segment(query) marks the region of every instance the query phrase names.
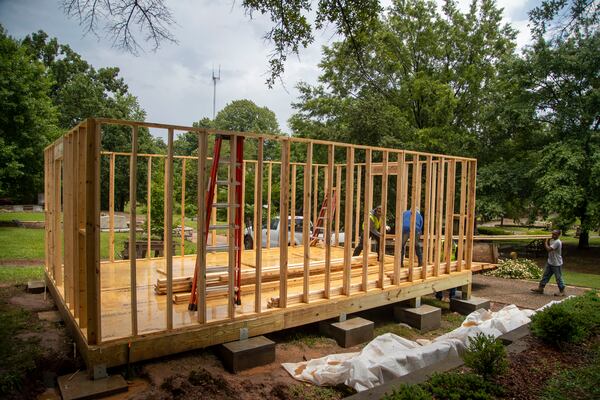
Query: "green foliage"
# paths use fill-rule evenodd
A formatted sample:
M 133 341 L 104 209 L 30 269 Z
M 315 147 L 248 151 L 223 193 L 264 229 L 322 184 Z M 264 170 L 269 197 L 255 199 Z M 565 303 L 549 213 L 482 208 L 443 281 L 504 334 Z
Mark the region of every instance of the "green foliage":
M 19 285 L 26 284 L 30 280 L 38 280 L 43 279 L 44 275 L 44 268 L 41 266 L 2 266 L 0 269 L 0 283 L 12 285 Z
M 579 400 L 596 399 L 600 398 L 600 387 L 597 382 L 600 382 L 600 346 L 596 345 L 591 355 L 587 357 L 589 361 L 589 365 L 577 368 L 564 370 L 550 380 L 541 395 L 541 399 L 546 400 Z
M 342 392 L 337 392 L 334 388 L 313 386 L 314 385 L 292 385 L 287 388 L 284 398 L 292 400 L 336 400 L 344 398 L 344 392 L 348 392 L 348 390 L 344 388 Z
M 600 298 L 597 292 L 593 291 L 578 297 L 567 299 L 560 303 L 554 304 L 533 315 L 531 325 L 531 330 L 533 334 L 549 344 L 560 347 L 565 343 L 578 343 L 584 340 L 590 336 L 599 332 L 600 328 Z
M 2 243 L 2 250 L 0 253 L 0 259 L 10 260 L 11 259 L 17 259 L 40 260 L 44 260 L 44 229 L 28 229 L 8 227 L 0 227 L 0 243 Z
M 0 221 L 11 221 L 15 220 L 24 221 L 45 221 L 45 216 L 44 212 L 8 212 L 0 211 Z
M 432 395 L 428 392 L 418 385 L 412 385 L 402 384 L 397 387 L 390 393 L 386 393 L 382 398 L 382 400 L 429 400 L 433 399 Z
M 487 380 L 495 376 L 503 374 L 507 370 L 508 366 L 506 351 L 503 344 L 492 335 L 488 336 L 480 332 L 477 336 L 470 338 L 466 352 L 462 355 L 466 366 L 470 368 L 476 373 L 480 375 Z
M 511 233 L 499 227 L 479 226 L 477 228 L 478 233 L 482 235 L 507 235 L 511 234 Z
M 500 393 L 500 388 L 495 384 L 488 382 L 478 375 L 466 373 L 466 374 L 450 372 L 451 373 L 433 374 L 427 382 L 422 386 L 428 391 L 437 399 L 464 400 L 490 400 L 495 398 Z
M 486 272 L 485 275 L 511 279 L 527 279 L 536 280 L 542 278 L 542 269 L 538 267 L 534 261 L 527 259 L 508 259 L 504 260 L 501 260 L 498 267 L 494 270 Z
M 43 149 L 58 136 L 57 121 L 57 110 L 50 98 L 51 79 L 47 76 L 44 66 L 33 58 L 22 44 L 9 36 L 0 24 L 0 105 L 0 177 L 0 197 L 9 197 L 18 202 L 31 203 L 37 202 L 37 194 L 43 190 Z

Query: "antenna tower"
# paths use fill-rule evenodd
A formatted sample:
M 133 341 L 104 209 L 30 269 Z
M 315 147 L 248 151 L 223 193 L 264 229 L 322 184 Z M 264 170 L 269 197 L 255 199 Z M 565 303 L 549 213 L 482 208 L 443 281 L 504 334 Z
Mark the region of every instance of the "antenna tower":
M 213 120 L 215 119 L 216 111 L 216 85 L 218 80 L 220 80 L 220 64 L 218 70 L 218 75 L 215 75 L 214 66 L 213 67 L 212 75 L 213 85 Z

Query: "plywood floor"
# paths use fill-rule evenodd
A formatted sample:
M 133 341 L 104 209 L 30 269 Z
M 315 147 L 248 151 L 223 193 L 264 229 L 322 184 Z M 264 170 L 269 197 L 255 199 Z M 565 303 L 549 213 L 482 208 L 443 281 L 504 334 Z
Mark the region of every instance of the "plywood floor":
M 129 261 L 101 262 L 101 330 L 102 342 L 131 336 L 131 311 L 130 266 Z M 137 279 L 137 310 L 138 334 L 166 331 L 167 296 L 155 294 L 154 287 L 158 279 L 165 279 L 165 258 L 137 259 L 136 275 Z M 261 311 L 275 310 L 278 304 L 279 294 L 279 248 L 262 249 L 262 272 L 263 279 L 261 301 Z M 211 296 L 207 301 L 206 320 L 210 322 L 227 319 L 228 298 L 226 290 L 227 284 L 227 273 L 211 272 L 211 267 L 227 265 L 227 253 L 209 253 L 207 257 L 207 275 L 218 276 L 221 281 L 217 290 L 223 295 Z M 247 249 L 242 256 L 242 305 L 235 307 L 235 317 L 254 314 L 254 300 L 255 252 Z M 290 247 L 288 253 L 289 262 L 288 301 L 290 305 L 300 303 L 303 289 L 303 265 L 304 251 L 302 247 Z M 325 256 L 324 248 L 311 246 L 310 302 L 329 301 L 323 298 L 324 286 L 323 272 Z M 342 282 L 343 247 L 331 247 L 331 299 L 341 295 Z M 188 311 L 188 304 L 173 304 L 173 329 L 197 325 L 197 313 Z M 173 278 L 193 276 L 196 255 L 173 257 Z M 362 291 L 362 255 L 352 259 L 351 286 L 351 293 Z M 374 289 L 380 286 L 378 282 L 379 266 L 376 253 L 369 253 L 368 289 Z M 384 260 L 384 286 L 392 285 L 393 267 L 393 256 L 386 256 Z M 405 260 L 405 268 L 401 269 L 400 281 L 406 281 L 408 277 L 408 260 Z M 422 275 L 422 268 L 414 268 L 414 279 L 420 279 Z M 427 277 L 433 276 L 433 265 L 427 265 Z M 474 269 L 481 267 L 473 262 Z M 443 274 L 442 267 L 439 274 Z

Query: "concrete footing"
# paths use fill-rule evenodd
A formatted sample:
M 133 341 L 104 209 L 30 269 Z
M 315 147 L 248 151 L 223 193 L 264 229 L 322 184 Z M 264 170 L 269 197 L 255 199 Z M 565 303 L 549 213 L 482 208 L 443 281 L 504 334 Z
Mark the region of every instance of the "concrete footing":
M 33 281 L 28 281 L 27 288 L 27 292 L 30 293 L 43 293 L 45 289 L 45 282 L 42 280 L 31 280 Z
M 258 336 L 247 339 L 223 344 L 220 352 L 222 361 L 226 369 L 233 373 L 235 373 L 258 366 L 268 364 L 275 360 L 275 343 L 263 336 Z
M 450 310 L 456 312 L 463 315 L 467 315 L 474 311 L 478 309 L 483 309 L 490 310 L 490 300 L 486 299 L 474 297 L 470 297 L 472 298 L 468 300 L 458 299 L 456 298 L 450 299 Z
M 394 308 L 394 316 L 396 321 L 405 323 L 414 328 L 418 329 L 422 332 L 430 331 L 439 328 L 441 325 L 441 309 L 439 308 L 428 305 L 422 305 L 418 307 L 411 308 L 397 304 Z
M 58 384 L 63 400 L 87 399 L 100 398 L 106 397 L 115 394 L 128 391 L 128 385 L 124 378 L 120 375 L 114 375 L 101 379 L 90 379 L 88 372 L 81 371 L 74 374 L 65 375 L 58 378 Z
M 339 346 L 346 348 L 350 347 L 372 340 L 374 336 L 374 322 L 358 317 L 357 317 L 341 322 L 329 322 L 325 321 L 320 324 L 320 331 L 325 334 L 335 339 Z

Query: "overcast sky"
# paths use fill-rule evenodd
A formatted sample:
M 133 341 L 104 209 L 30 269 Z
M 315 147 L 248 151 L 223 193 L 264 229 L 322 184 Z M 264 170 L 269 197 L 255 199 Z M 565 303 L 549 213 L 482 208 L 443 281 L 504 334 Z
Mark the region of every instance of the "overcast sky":
M 135 56 L 113 48 L 110 39 L 100 34 L 99 38 L 91 34 L 85 35 L 77 20 L 67 18 L 60 8 L 58 0 L 0 0 L 0 22 L 11 36 L 20 39 L 32 32 L 42 30 L 71 47 L 95 67 L 117 66 L 130 89 L 147 113 L 147 121 L 189 126 L 203 117 L 212 117 L 213 99 L 212 68 L 221 65 L 221 80 L 217 83 L 216 112 L 235 99 L 249 99 L 274 111 L 283 132 L 290 132 L 286 122 L 293 112 L 291 105 L 297 98 L 296 84 L 300 81 L 315 83 L 319 73 L 318 66 L 322 45 L 330 44 L 335 39 L 330 32 L 317 33 L 315 43 L 287 62 L 285 74 L 272 90 L 265 85 L 270 47 L 262 38 L 270 26 L 269 20 L 259 15 L 250 20 L 237 1 L 229 0 L 165 0 L 166 4 L 171 8 L 177 25 L 171 29 L 179 44 L 165 44 L 156 52 L 149 51 Z M 505 22 L 510 22 L 520 33 L 517 40 L 519 48 L 528 43 L 527 12 L 541 1 L 537 0 L 498 0 L 499 6 L 504 8 Z M 464 10 L 470 1 L 458 0 Z

